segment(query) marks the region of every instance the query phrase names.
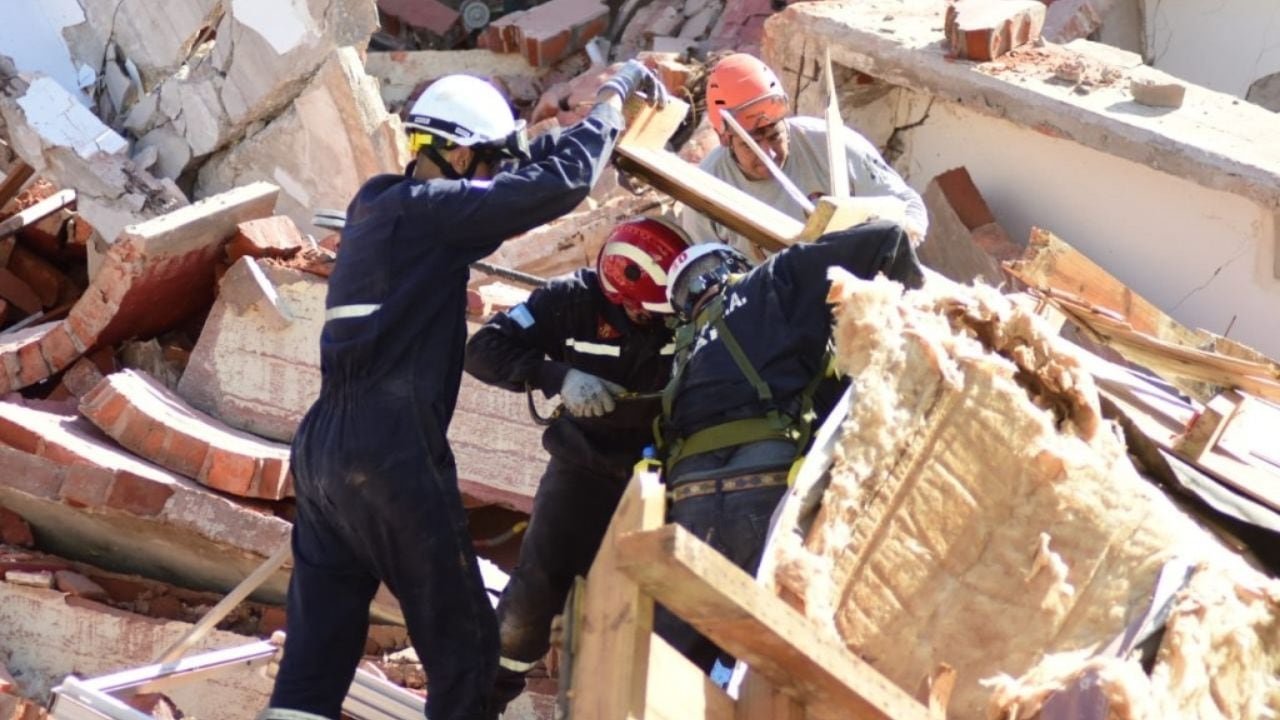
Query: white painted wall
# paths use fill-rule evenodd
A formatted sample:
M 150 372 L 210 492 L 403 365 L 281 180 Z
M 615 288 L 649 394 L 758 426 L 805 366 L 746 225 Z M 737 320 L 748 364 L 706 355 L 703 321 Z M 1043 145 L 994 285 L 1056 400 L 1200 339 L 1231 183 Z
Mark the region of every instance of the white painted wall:
M 1254 80 L 1280 71 L 1280 2 L 1270 0 L 1145 0 L 1145 26 L 1150 63 L 1160 69 L 1206 87 L 1244 98 Z
M 70 51 L 62 35 L 63 28 L 85 22 L 85 15 L 76 0 L 4 0 L 0 5 L 0 53 L 12 58 L 20 71 L 44 73 L 54 79 L 81 102 L 88 105 L 90 99 L 81 89 L 86 83 L 91 84 L 95 78 L 95 72 L 87 67 L 77 67 L 72 60 Z
M 1273 215 L 1248 199 L 1217 191 L 1065 140 L 1054 138 L 1001 119 L 978 114 L 957 105 L 937 100 L 923 125 L 907 133 L 904 154 L 896 164 L 913 186 L 922 191 L 932 178 L 951 168 L 965 165 L 1003 227 L 1015 238 L 1024 242 L 1034 224 L 1052 231 L 1182 323 L 1222 334 L 1246 343 L 1274 357 L 1280 357 L 1280 285 L 1272 270 L 1276 245 Z M 847 119 L 857 127 L 857 116 Z

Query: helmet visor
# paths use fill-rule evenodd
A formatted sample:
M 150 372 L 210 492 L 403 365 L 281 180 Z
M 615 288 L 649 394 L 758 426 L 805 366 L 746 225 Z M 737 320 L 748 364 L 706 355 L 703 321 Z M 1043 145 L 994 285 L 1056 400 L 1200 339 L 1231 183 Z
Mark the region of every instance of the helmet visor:
M 675 312 L 687 320 L 692 314 L 693 308 L 710 287 L 719 283 L 726 272 L 725 259 L 720 253 L 716 252 L 695 260 L 682 271 L 672 287 L 672 306 Z

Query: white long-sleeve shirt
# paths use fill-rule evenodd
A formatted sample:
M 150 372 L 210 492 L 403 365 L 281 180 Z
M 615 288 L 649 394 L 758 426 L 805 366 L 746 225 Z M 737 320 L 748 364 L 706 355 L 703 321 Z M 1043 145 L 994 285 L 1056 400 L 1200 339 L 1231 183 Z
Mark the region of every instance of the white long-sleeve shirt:
M 906 230 L 919 238 L 924 238 L 929 220 L 922 199 L 883 159 L 874 146 L 855 130 L 845 127 L 843 131 L 852 194 L 864 196 L 893 196 L 906 203 Z M 798 116 L 784 119 L 789 135 L 789 151 L 781 169 L 811 201 L 830 193 L 826 122 L 818 118 Z M 713 150 L 700 164 L 701 169 L 790 216 L 803 221 L 804 211 L 775 179 L 752 180 L 743 175 L 728 148 L 721 146 Z M 755 244 L 691 208 L 681 207 L 680 222 L 694 243 L 723 242 L 733 246 L 756 262 L 766 256 Z

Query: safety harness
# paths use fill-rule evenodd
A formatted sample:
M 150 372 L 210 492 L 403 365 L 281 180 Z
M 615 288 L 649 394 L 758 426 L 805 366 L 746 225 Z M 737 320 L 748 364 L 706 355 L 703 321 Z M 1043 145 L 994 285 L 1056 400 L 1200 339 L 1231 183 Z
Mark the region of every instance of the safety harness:
M 659 451 L 665 458 L 665 467 L 669 471 L 687 457 L 738 445 L 770 440 L 784 440 L 793 444 L 798 458 L 808 444 L 815 418 L 813 399 L 822 380 L 834 371 L 833 354 L 829 345 L 820 365 L 820 369 L 801 391 L 794 414 L 784 412 L 778 405 L 768 384 L 759 374 L 729 329 L 724 317 L 724 299 L 729 289 L 742 276 L 730 276 L 723 290 L 695 315 L 694 319 L 679 328 L 676 335 L 675 363 L 672 378 L 662 392 L 662 413 L 655 421 L 655 438 Z M 734 420 L 704 428 L 684 437 L 667 440 L 666 425 L 670 421 L 675 398 L 700 330 L 708 326 L 714 328 L 739 370 L 753 387 L 762 405 L 768 409 L 765 415 Z

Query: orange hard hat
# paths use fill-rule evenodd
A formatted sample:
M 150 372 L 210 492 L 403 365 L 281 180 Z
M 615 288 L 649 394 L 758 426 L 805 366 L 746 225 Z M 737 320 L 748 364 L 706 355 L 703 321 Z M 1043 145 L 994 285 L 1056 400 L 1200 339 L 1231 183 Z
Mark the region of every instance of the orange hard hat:
M 786 117 L 789 112 L 788 98 L 776 74 L 758 58 L 744 53 L 736 53 L 725 57 L 716 64 L 708 76 L 706 88 L 706 107 L 713 127 L 717 134 L 724 134 L 725 128 L 720 114 L 722 110 L 731 112 L 736 120 L 749 132 L 772 124 Z

